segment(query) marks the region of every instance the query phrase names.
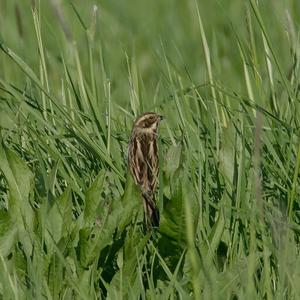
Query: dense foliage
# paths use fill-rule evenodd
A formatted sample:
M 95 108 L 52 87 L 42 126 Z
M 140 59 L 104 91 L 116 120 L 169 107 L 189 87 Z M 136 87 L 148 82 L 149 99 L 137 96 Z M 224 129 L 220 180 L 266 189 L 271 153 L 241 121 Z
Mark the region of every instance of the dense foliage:
M 193 1 L 172 0 L 156 1 L 139 0 L 119 1 L 34 1 L 0 0 L 0 299 L 201 299 L 298 299 L 300 295 L 300 269 L 299 246 L 300 214 L 299 174 L 300 156 L 299 131 L 299 43 L 300 5 L 298 0 L 266 1 Z M 160 132 L 160 174 L 157 198 L 161 213 L 160 228 L 147 233 L 143 225 L 142 203 L 138 191 L 127 171 L 126 160 L 127 144 L 134 118 L 144 111 L 157 111 L 165 116 Z

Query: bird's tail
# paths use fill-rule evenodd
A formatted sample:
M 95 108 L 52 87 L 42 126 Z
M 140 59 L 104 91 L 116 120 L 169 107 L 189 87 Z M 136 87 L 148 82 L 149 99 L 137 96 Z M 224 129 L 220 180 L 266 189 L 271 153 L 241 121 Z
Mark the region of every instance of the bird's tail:
M 150 227 L 158 227 L 159 225 L 160 218 L 159 211 L 156 206 L 154 199 L 154 194 L 151 192 L 143 192 L 142 194 L 144 209 L 144 214 L 146 226 L 149 228 Z

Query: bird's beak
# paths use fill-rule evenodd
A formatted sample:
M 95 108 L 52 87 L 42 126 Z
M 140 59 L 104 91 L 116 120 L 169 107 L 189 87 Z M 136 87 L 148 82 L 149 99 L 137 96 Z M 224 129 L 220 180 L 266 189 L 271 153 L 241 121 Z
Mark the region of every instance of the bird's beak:
M 159 115 L 160 121 L 164 119 L 164 117 L 165 116 Z

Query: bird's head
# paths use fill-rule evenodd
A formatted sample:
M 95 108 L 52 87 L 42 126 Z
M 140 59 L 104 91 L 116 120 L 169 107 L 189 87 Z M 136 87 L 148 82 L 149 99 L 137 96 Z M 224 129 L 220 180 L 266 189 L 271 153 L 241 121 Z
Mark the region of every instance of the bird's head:
M 134 125 L 135 128 L 144 131 L 156 131 L 160 122 L 163 118 L 164 117 L 160 115 L 153 112 L 146 112 L 138 117 L 135 122 Z

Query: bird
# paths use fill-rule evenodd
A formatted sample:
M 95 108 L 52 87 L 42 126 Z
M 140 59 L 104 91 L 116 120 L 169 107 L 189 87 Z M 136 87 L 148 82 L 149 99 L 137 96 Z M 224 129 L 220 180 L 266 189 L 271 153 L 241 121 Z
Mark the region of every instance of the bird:
M 147 228 L 155 227 L 159 227 L 160 218 L 158 209 L 155 202 L 155 194 L 158 182 L 159 168 L 158 148 L 157 144 L 158 136 L 158 129 L 160 122 L 163 118 L 163 116 L 153 112 L 146 112 L 139 116 L 134 122 L 128 147 L 128 166 L 136 184 L 140 187 L 144 210 L 144 218 Z

